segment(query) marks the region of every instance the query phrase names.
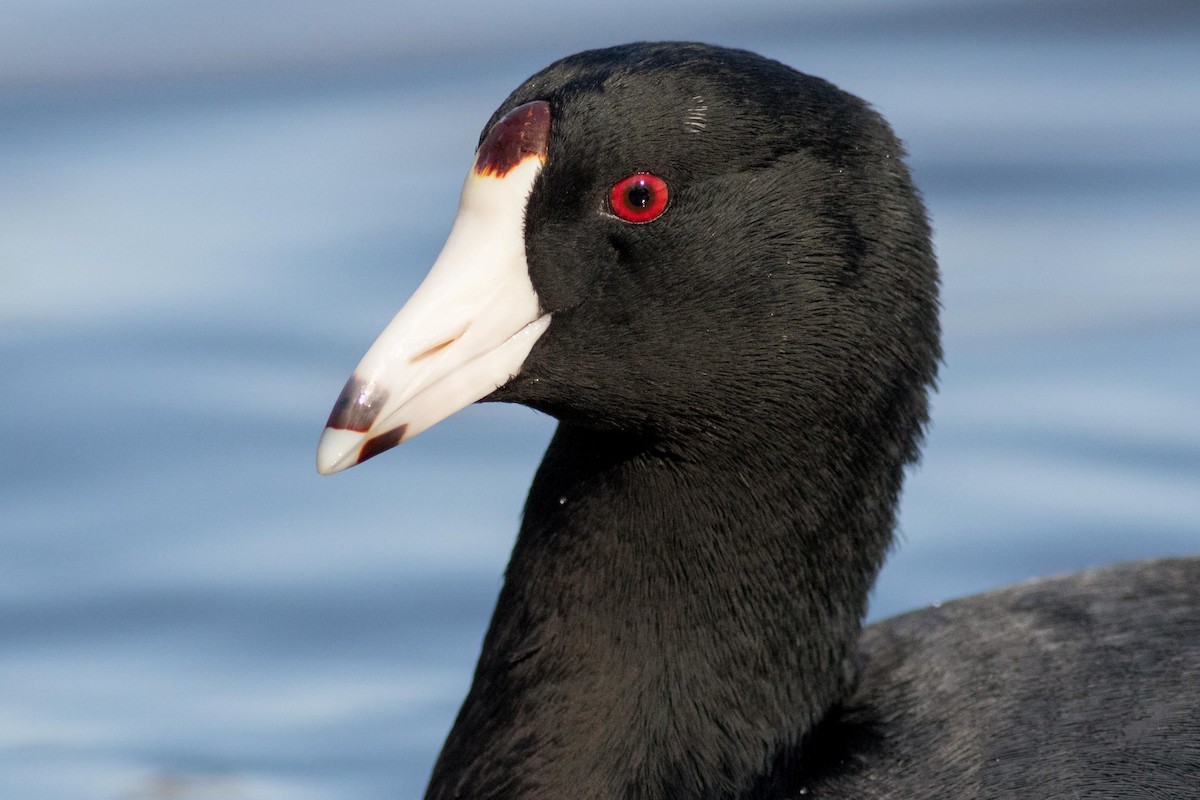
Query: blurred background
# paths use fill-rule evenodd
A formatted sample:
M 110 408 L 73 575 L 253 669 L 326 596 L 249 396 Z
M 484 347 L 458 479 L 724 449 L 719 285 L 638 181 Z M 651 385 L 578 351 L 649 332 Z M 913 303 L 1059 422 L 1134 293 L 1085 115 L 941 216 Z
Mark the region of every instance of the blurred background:
M 97 798 L 393 798 L 418 796 L 469 680 L 532 474 L 553 424 L 524 408 L 476 406 L 364 468 L 323 480 L 313 470 L 315 441 L 345 377 L 433 260 L 449 227 L 479 129 L 510 89 L 553 59 L 580 49 L 648 38 L 694 39 L 750 48 L 830 80 L 876 104 L 904 139 L 931 211 L 944 278 L 946 361 L 924 462 L 908 481 L 900 542 L 873 598 L 873 618 L 1026 578 L 1126 559 L 1200 552 L 1200 12 L 1195 0 L 778 0 L 499 4 L 360 0 L 0 0 L 0 763 L 0 796 L 30 800 Z

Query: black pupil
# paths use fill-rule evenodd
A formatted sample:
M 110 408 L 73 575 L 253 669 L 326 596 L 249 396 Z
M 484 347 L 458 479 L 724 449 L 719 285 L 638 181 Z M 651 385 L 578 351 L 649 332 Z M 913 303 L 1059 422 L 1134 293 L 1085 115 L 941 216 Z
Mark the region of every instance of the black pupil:
M 650 205 L 653 192 L 645 183 L 638 183 L 629 188 L 626 195 L 626 199 L 630 206 L 641 209 L 645 209 Z

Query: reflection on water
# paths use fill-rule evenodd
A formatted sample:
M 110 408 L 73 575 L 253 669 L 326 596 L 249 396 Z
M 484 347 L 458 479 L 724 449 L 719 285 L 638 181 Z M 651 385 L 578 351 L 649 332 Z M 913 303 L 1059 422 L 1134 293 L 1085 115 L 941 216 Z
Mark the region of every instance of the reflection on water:
M 0 794 L 25 798 L 277 798 L 398 797 L 418 795 L 466 685 L 517 523 L 524 491 L 552 426 L 525 409 L 475 407 L 363 469 L 321 480 L 312 469 L 315 438 L 347 373 L 432 260 L 447 230 L 478 130 L 507 91 L 554 54 L 652 33 L 609 26 L 589 40 L 564 20 L 561 52 L 539 40 L 535 55 L 501 37 L 485 57 L 486 37 L 367 68 L 324 70 L 310 47 L 323 33 L 294 24 L 278 40 L 296 49 L 227 73 L 163 50 L 161 26 L 134 32 L 127 61 L 100 47 L 95 76 L 83 45 L 39 92 L 0 82 L 0 406 L 8 411 L 0 436 Z M 945 277 L 947 360 L 925 461 L 912 477 L 903 510 L 903 537 L 874 597 L 874 617 L 1040 574 L 1118 560 L 1200 550 L 1200 370 L 1200 286 L 1195 219 L 1200 183 L 1197 25 L 1167 17 L 1153 42 L 1139 26 L 1049 24 L 1043 15 L 996 29 L 997 11 L 942 17 L 915 1 L 896 11 L 814 11 L 810 33 L 784 36 L 774 18 L 796 22 L 790 4 L 755 3 L 744 27 L 689 23 L 688 36 L 756 48 L 872 99 L 906 139 L 934 218 Z M 153 61 L 192 75 L 138 85 L 111 65 L 137 71 Z M 30 6 L 30 15 L 84 41 L 79 26 Z M 429 19 L 426 38 L 448 40 L 448 18 Z M 253 35 L 229 52 L 253 52 Z

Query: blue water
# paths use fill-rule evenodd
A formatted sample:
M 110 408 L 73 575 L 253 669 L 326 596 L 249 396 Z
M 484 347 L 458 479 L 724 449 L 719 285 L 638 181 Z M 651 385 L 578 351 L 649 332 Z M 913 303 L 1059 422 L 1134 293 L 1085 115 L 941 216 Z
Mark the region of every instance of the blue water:
M 1189 3 L 958 2 L 672 3 L 512 4 L 183 2 L 5 0 L 0 6 L 0 545 L 0 798 L 48 799 L 416 797 L 466 688 L 533 469 L 552 429 L 549 421 L 519 407 L 475 406 L 370 465 L 324 480 L 313 469 L 315 439 L 347 374 L 432 261 L 448 228 L 478 130 L 507 91 L 555 56 L 636 38 L 694 38 L 756 49 L 871 99 L 904 137 L 933 218 L 943 270 L 947 358 L 924 462 L 911 476 L 902 511 L 902 540 L 873 595 L 873 618 L 1037 575 L 1128 559 L 1200 551 L 1200 7 Z

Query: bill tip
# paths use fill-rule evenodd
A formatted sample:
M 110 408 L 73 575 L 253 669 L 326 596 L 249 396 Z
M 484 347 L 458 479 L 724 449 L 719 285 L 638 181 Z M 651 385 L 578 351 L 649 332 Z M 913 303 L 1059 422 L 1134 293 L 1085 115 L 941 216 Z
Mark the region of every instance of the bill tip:
M 358 453 L 364 439 L 363 434 L 348 430 L 326 426 L 318 443 L 316 464 L 318 473 L 322 475 L 331 475 L 353 466 L 359 462 Z

